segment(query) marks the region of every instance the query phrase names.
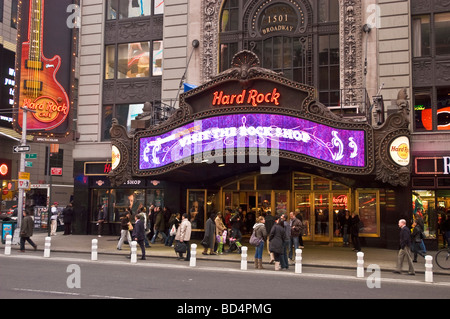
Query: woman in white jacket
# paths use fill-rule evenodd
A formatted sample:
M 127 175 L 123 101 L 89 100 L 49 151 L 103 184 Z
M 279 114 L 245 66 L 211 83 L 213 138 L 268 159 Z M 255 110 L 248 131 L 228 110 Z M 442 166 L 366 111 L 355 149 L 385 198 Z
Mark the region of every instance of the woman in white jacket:
M 188 213 L 183 213 L 181 223 L 177 230 L 176 236 L 175 237 L 175 241 L 178 242 L 183 242 L 186 244 L 187 248 L 187 253 L 186 258 L 183 258 L 183 253 L 179 253 L 179 260 L 184 259 L 185 261 L 189 261 L 190 259 L 190 246 L 189 242 L 191 237 L 191 224 L 188 218 Z

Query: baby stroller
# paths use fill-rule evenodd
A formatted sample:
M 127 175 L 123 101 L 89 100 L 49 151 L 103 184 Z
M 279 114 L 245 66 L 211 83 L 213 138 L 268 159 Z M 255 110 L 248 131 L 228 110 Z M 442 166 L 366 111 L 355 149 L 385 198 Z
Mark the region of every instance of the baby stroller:
M 238 254 L 241 254 L 241 249 L 242 245 L 240 242 L 241 238 L 236 236 L 237 235 L 233 228 L 229 239 L 229 248 L 228 252 L 232 252 L 236 250 L 237 250 Z

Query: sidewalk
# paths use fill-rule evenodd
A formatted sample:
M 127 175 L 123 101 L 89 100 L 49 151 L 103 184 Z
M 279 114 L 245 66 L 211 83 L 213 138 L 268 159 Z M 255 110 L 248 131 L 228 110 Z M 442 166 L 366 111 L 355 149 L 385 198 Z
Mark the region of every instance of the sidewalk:
M 98 249 L 99 259 L 101 255 L 121 255 L 125 256 L 129 255 L 130 251 L 129 245 L 123 245 L 122 250 L 117 250 L 118 236 L 103 236 L 100 238 L 94 235 L 71 235 L 65 236 L 59 231 L 56 236 L 51 237 L 51 252 L 91 253 L 92 239 L 98 239 Z M 348 247 L 322 245 L 305 242 L 305 247 L 302 251 L 302 265 L 307 266 L 337 268 L 357 269 L 357 254 Z M 363 247 L 362 251 L 364 254 L 364 267 L 374 264 L 378 265 L 382 271 L 392 271 L 396 268 L 397 251 L 385 249 L 375 248 Z M 240 262 L 241 257 L 237 252 L 227 253 L 220 255 L 202 255 L 203 248 L 198 241 L 193 240 L 191 244 L 196 243 L 198 247 L 197 250 L 197 259 L 202 260 L 228 261 L 233 262 Z M 160 257 L 177 258 L 173 248 L 168 247 L 161 243 L 150 244 L 151 248 L 146 248 L 146 253 L 147 257 Z M 31 239 L 38 245 L 38 251 L 43 251 L 47 233 L 35 233 Z M 255 248 L 244 241 L 243 245 L 248 247 L 248 259 L 249 266 L 253 263 Z M 424 260 L 420 255 L 418 261 L 414 266 L 417 273 L 425 273 Z M 445 274 L 450 275 L 450 270 L 443 270 L 434 264 L 433 267 L 433 272 L 437 274 Z M 263 263 L 268 263 L 270 260 L 265 246 L 263 259 Z M 0 254 L 4 253 L 4 244 L 0 243 Z M 13 245 L 12 250 L 14 251 L 19 249 L 19 245 Z M 430 251 L 427 253 L 434 257 L 436 251 Z M 407 262 L 405 261 L 403 270 L 407 271 Z M 32 248 L 26 242 L 26 249 Z M 137 252 L 140 256 L 140 249 L 138 246 Z M 229 247 L 227 244 L 225 250 Z

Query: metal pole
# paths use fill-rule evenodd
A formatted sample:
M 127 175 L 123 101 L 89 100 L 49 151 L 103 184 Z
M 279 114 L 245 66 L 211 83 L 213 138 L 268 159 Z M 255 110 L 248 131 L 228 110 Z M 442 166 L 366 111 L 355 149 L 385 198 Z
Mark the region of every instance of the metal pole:
M 24 194 L 24 190 L 23 188 L 19 188 L 18 209 L 17 224 L 16 229 L 20 229 L 22 219 L 23 215 Z M 27 123 L 27 115 L 28 109 L 25 107 L 22 108 L 23 112 L 22 134 L 21 141 L 21 145 L 26 145 Z M 25 161 L 26 157 L 25 152 L 21 152 L 20 157 L 20 162 L 19 173 L 25 171 Z

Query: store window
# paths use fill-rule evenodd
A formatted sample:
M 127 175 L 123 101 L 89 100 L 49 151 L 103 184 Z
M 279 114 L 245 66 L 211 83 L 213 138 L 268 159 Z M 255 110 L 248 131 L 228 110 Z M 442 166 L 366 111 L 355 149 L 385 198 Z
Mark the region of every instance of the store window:
M 188 190 L 187 201 L 188 213 L 188 217 L 191 223 L 192 230 L 203 230 L 206 220 L 206 213 L 205 215 L 206 207 L 206 190 Z
M 357 202 L 358 206 L 356 211 L 359 215 L 360 221 L 362 221 L 364 227 L 360 231 L 360 235 L 371 236 L 380 236 L 380 227 L 379 204 L 379 192 L 374 190 L 375 191 L 365 190 L 358 190 L 357 193 Z
M 432 105 L 432 94 L 430 88 L 423 89 L 414 89 L 414 128 L 416 132 L 425 131 L 431 131 L 433 128 Z
M 433 190 L 412 190 L 412 196 L 413 220 L 419 219 L 419 218 L 423 220 L 425 228 L 424 231 L 426 239 L 437 239 L 437 223 L 436 200 L 436 192 Z

